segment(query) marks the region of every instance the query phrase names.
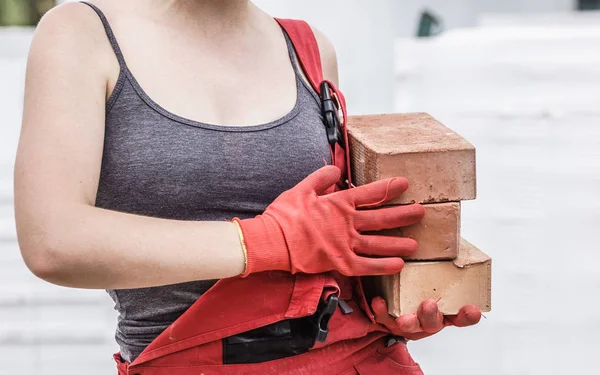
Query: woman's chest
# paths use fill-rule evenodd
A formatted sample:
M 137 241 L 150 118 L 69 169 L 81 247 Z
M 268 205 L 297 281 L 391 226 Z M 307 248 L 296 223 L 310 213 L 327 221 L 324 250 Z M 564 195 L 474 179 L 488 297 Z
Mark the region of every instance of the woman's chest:
M 313 171 L 331 162 L 330 151 L 322 121 L 315 104 L 314 108 L 297 108 L 279 121 L 246 128 L 210 128 L 181 123 L 165 117 L 146 107 L 118 109 L 107 120 L 103 161 L 97 203 L 101 207 L 139 214 L 176 219 L 215 220 L 260 213 L 282 192 L 292 187 Z

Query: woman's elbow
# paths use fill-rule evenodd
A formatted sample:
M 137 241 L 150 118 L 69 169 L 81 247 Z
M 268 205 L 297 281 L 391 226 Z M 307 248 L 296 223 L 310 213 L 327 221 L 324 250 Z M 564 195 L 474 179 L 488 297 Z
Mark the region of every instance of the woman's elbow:
M 64 267 L 65 263 L 62 258 L 60 245 L 61 241 L 51 238 L 56 238 L 56 235 L 48 236 L 32 235 L 31 231 L 23 230 L 18 230 L 18 241 L 21 254 L 26 265 L 33 274 L 39 278 L 52 283 L 60 283 L 61 275 L 64 274 Z

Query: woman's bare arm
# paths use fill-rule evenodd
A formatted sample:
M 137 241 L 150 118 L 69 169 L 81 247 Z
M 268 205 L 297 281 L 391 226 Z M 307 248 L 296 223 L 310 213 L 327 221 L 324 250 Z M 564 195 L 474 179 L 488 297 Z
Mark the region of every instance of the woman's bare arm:
M 50 282 L 66 286 L 84 288 L 135 288 L 234 276 L 244 272 L 244 258 L 235 225 L 225 222 L 189 222 L 159 219 L 115 212 L 94 207 L 100 171 L 103 145 L 107 78 L 112 56 L 95 14 L 76 4 L 67 4 L 44 18 L 35 34 L 28 63 L 23 123 L 15 170 L 15 207 L 19 243 L 25 262 L 34 274 Z
M 167 220 L 115 212 L 94 207 L 101 164 L 104 133 L 106 89 L 111 70 L 116 62 L 95 14 L 77 4 L 66 4 L 45 17 L 39 26 L 33 41 L 28 64 L 23 124 L 15 170 L 15 204 L 19 244 L 25 261 L 32 272 L 41 278 L 59 285 L 82 288 L 116 289 L 155 286 L 197 280 L 221 278 L 238 275 L 244 271 L 244 258 L 235 225 L 225 222 L 198 222 Z M 337 64 L 333 46 L 321 33 L 315 30 L 321 51 L 325 76 L 337 85 Z

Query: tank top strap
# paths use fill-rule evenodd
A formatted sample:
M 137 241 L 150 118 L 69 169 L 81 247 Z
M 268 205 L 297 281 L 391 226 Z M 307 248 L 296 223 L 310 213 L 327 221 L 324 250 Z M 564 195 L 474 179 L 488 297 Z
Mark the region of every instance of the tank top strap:
M 301 81 L 303 80 L 303 76 L 301 68 L 299 64 L 299 58 L 296 53 L 294 45 L 286 31 L 282 28 L 283 33 L 285 38 L 288 50 L 290 60 L 294 71 L 298 79 Z
M 105 29 L 107 36 L 109 40 L 120 65 L 121 69 L 125 69 L 126 65 L 125 60 L 116 38 L 111 27 L 109 22 L 104 13 L 96 6 L 90 3 L 83 1 L 80 3 L 87 5 L 95 11 L 99 17 Z

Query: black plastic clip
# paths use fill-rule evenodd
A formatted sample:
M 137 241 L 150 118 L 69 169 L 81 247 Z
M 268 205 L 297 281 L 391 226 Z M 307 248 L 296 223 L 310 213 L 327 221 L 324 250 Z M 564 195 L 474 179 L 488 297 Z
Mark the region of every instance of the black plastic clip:
M 329 332 L 328 324 L 330 319 L 336 311 L 339 301 L 338 297 L 335 295 L 331 295 L 322 311 L 319 311 L 317 316 L 315 342 L 319 342 L 323 343 L 325 342 Z
M 404 344 L 406 344 L 406 340 L 404 337 L 400 336 L 391 336 L 386 339 L 385 347 L 390 347 L 400 342 Z
M 328 140 L 331 146 L 338 142 L 343 147 L 344 147 L 340 121 L 338 115 L 338 107 L 331 95 L 331 87 L 329 83 L 325 81 L 323 81 L 320 86 L 321 106 L 322 113 L 327 133 Z

